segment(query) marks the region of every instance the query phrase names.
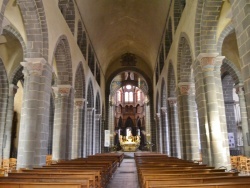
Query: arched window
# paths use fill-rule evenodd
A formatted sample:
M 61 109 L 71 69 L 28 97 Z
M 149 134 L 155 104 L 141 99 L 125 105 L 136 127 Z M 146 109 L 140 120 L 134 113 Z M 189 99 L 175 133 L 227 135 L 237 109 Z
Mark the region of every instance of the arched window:
M 118 91 L 117 94 L 117 101 L 120 102 L 121 102 L 121 91 Z
M 137 91 L 137 101 L 141 101 L 141 92 L 139 91 Z
M 133 92 L 129 92 L 129 102 L 133 102 Z
M 125 102 L 128 102 L 129 100 L 129 96 L 128 92 L 125 92 Z

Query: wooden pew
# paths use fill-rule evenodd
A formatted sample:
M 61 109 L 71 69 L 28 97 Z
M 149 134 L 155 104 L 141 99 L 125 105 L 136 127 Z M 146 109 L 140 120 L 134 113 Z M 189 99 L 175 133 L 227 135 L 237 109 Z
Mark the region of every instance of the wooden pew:
M 78 165 L 72 164 L 73 165 L 68 164 L 66 165 L 57 165 L 45 166 L 42 168 L 51 169 L 68 169 L 68 170 L 79 169 L 86 170 L 84 169 L 92 170 L 97 169 L 102 170 L 101 179 L 101 181 L 106 185 L 112 176 L 112 170 L 110 166 L 108 166 L 100 164 L 76 164 Z
M 81 185 L 77 183 L 51 183 L 35 182 L 28 182 L 30 183 L 24 182 L 0 182 L 0 187 L 3 188 L 81 188 Z
M 95 177 L 93 174 L 89 174 L 78 172 L 56 172 L 50 171 L 52 172 L 40 172 L 28 173 L 24 172 L 18 173 L 9 173 L 8 178 L 15 178 L 17 177 L 24 178 L 26 177 L 38 179 L 47 178 L 52 178 L 60 180 L 63 182 L 65 178 L 66 179 L 81 179 L 88 180 L 89 183 L 88 183 L 90 187 L 95 187 L 96 185 Z
M 182 160 L 164 155 L 154 154 L 147 154 L 145 155 L 141 154 L 139 155 L 135 155 L 135 159 L 138 170 L 138 177 L 140 185 L 147 188 L 152 187 L 174 187 L 176 186 L 185 187 L 190 184 L 191 185 L 200 185 L 194 187 L 204 186 L 205 184 L 211 187 L 215 186 L 229 186 L 228 182 L 232 183 L 234 178 L 239 185 L 234 184 L 237 187 L 243 186 L 250 183 L 250 178 L 246 177 L 242 177 L 241 179 L 236 179 L 240 177 L 238 177 L 238 173 L 226 172 L 225 173 L 225 169 L 216 169 L 213 167 L 209 167 L 205 165 L 201 165 L 192 161 Z M 225 181 L 225 184 L 221 185 L 219 184 Z
M 53 186 L 53 188 L 57 186 L 61 188 L 60 183 L 66 183 L 68 188 L 72 183 L 76 183 L 77 186 L 84 187 L 99 187 L 104 188 L 107 184 L 112 175 L 116 171 L 118 164 L 122 161 L 124 153 L 117 155 L 108 155 L 97 157 L 93 157 L 75 160 L 65 161 L 67 160 L 60 161 L 55 164 L 50 164 L 41 168 L 35 168 L 32 170 L 22 170 L 19 172 L 13 173 L 9 173 L 9 177 L 3 177 L 0 181 L 1 185 L 8 184 L 7 186 L 16 186 L 14 187 L 27 186 L 29 184 L 34 187 L 42 186 L 47 187 Z M 10 184 L 12 182 L 15 184 Z
M 187 178 L 169 179 L 161 179 L 147 180 L 145 183 L 144 188 L 147 188 L 156 186 L 163 186 L 163 185 L 167 186 L 173 184 L 200 184 L 213 183 L 217 183 L 224 182 L 222 183 L 235 182 L 250 182 L 250 177 L 246 176 L 233 176 L 229 177 L 223 176 L 221 177 L 201 177 Z
M 99 157 L 116 157 L 118 159 L 119 165 L 119 167 L 122 162 L 124 158 L 124 153 L 97 153 L 97 154 L 89 156 L 87 157 L 96 157 L 94 156 Z
M 162 180 L 167 179 L 175 179 L 177 180 L 179 178 L 186 178 L 203 177 L 213 177 L 230 176 L 228 177 L 237 176 L 238 178 L 238 174 L 237 173 L 227 172 L 215 172 L 211 173 L 184 173 L 178 174 L 180 173 L 174 174 L 143 174 L 139 177 L 138 178 L 140 185 L 145 185 L 145 184 L 147 180 L 162 179 Z
M 56 177 L 56 178 L 52 176 L 50 177 L 39 177 L 29 176 L 26 176 L 22 177 L 0 177 L 0 183 L 9 182 L 22 183 L 26 182 L 24 183 L 64 183 L 68 184 L 69 183 L 73 183 L 81 185 L 81 188 L 85 188 L 94 187 L 89 185 L 89 179 L 88 179 L 85 177 L 79 177 L 81 178 L 75 177 Z
M 157 185 L 153 186 L 155 185 L 148 187 L 151 188 L 158 188 L 162 187 L 175 188 L 184 188 L 182 187 L 189 188 L 249 188 L 250 186 L 250 182 L 229 182 L 231 183 L 226 182 L 224 183 L 214 183 L 198 184 L 193 184 L 177 185 Z

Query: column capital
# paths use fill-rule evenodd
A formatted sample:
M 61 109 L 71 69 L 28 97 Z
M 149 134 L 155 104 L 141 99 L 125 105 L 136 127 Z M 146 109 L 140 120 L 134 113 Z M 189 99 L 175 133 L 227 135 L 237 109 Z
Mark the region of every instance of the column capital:
M 155 117 L 157 121 L 160 117 L 160 113 L 156 113 L 155 116 Z
M 95 114 L 95 118 L 96 120 L 100 120 L 102 116 L 101 114 Z
M 175 97 L 169 97 L 168 100 L 170 106 L 173 107 L 171 106 L 176 106 L 177 104 L 177 98 Z
M 88 108 L 87 109 L 88 112 L 93 111 L 96 109 L 92 107 Z
M 194 86 L 195 85 L 191 82 L 180 82 L 179 81 L 178 86 L 180 90 L 181 95 L 189 95 L 193 94 L 192 89 Z
M 80 109 L 83 109 L 85 100 L 84 98 L 75 98 L 74 101 L 75 108 L 76 107 Z
M 198 61 L 200 61 L 204 58 L 215 58 L 220 55 L 218 54 L 220 53 L 200 53 L 197 57 Z
M 234 87 L 236 90 L 236 94 L 244 94 L 244 84 L 242 83 L 240 83 L 234 86 Z
M 167 113 L 167 107 L 161 107 L 161 111 L 164 113 Z
M 45 71 L 45 66 L 47 63 L 45 59 L 43 58 L 25 58 L 25 62 L 23 62 L 19 63 L 24 67 L 23 72 L 23 73 L 25 77 L 27 76 L 34 75 L 41 76 L 43 72 L 44 69 Z
M 200 53 L 197 57 L 197 59 L 200 63 L 200 65 L 202 69 L 203 72 L 213 71 L 215 67 L 216 63 L 216 56 L 217 58 L 219 54 L 217 53 Z
M 53 90 L 56 96 L 56 97 L 61 96 L 69 96 L 72 86 L 70 85 L 59 85 L 56 87 L 52 87 Z
M 9 87 L 9 96 L 15 96 L 16 93 L 19 87 L 13 84 L 10 84 Z

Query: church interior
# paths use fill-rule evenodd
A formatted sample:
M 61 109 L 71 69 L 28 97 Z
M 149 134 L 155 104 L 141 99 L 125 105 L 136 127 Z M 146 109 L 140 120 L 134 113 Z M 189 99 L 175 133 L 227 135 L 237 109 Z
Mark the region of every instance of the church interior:
M 185 164 L 213 167 L 219 175 L 221 169 L 233 177 L 225 187 L 250 187 L 250 179 L 245 175 L 250 173 L 250 0 L 0 0 L 0 174 L 10 177 L 15 173 L 24 174 L 41 167 L 61 164 L 66 166 L 72 161 L 80 163 L 93 163 L 93 165 L 110 160 L 117 161 L 111 164 L 111 172 L 102 171 L 106 178 L 100 175 L 99 180 L 88 180 L 87 187 L 115 187 L 119 185 L 109 185 L 109 180 L 115 177 L 130 165 L 138 176 L 136 183 L 128 187 L 165 187 L 153 181 L 144 179 L 144 170 L 153 166 L 171 165 L 187 162 L 178 167 L 186 168 Z M 76 183 L 67 183 L 60 183 L 60 188 L 73 188 L 80 186 Z M 0 177 L 0 187 L 4 186 L 4 180 Z M 33 181 L 34 187 L 41 188 Z M 226 178 L 221 182 L 227 182 L 230 178 Z M 199 184 L 192 187 L 204 187 Z

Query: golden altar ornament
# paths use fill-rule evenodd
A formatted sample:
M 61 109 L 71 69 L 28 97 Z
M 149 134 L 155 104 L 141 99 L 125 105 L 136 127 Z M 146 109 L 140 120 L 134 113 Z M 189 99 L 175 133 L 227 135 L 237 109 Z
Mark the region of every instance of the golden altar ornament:
M 126 152 L 126 151 L 129 152 L 127 151 L 133 152 L 137 150 L 140 145 L 140 136 L 136 135 L 138 136 L 121 136 L 120 134 L 119 142 L 120 140 L 120 145 L 122 148 L 122 150 Z

